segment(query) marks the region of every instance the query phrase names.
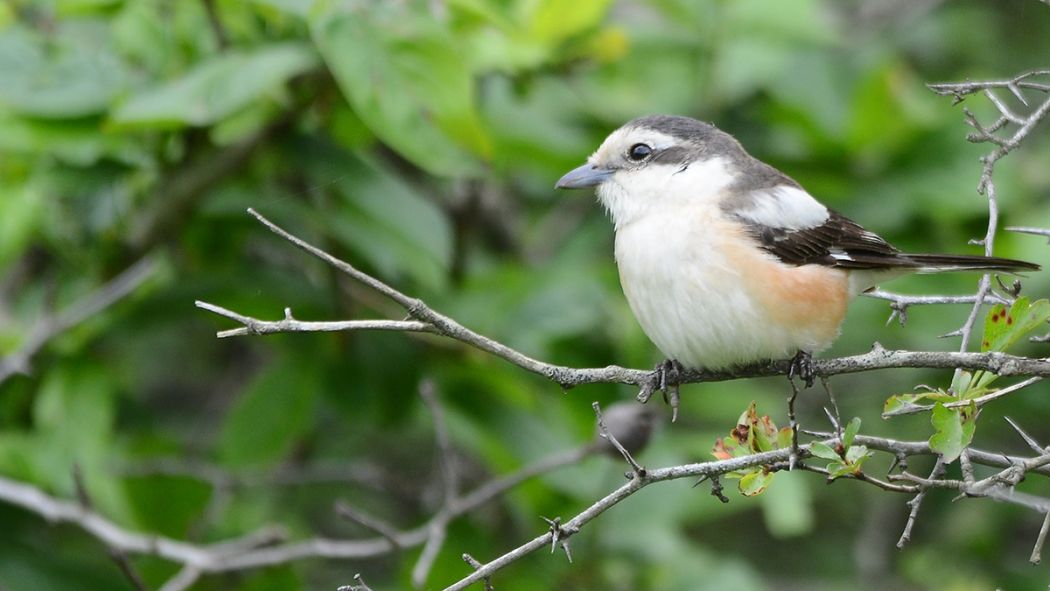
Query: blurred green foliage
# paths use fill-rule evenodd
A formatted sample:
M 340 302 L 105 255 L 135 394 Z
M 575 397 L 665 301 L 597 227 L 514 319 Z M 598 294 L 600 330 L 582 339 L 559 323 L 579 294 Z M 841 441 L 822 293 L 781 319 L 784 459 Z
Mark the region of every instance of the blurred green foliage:
M 0 473 L 73 499 L 72 466 L 79 465 L 96 509 L 126 527 L 204 543 L 234 537 L 277 522 L 297 536 L 368 537 L 370 531 L 332 519 L 331 502 L 339 497 L 407 529 L 433 513 L 439 484 L 431 420 L 415 393 L 424 377 L 438 386 L 468 486 L 590 439 L 594 428 L 590 402 L 630 398 L 626 388 L 591 385 L 568 392 L 486 355 L 434 338 L 382 333 L 286 335 L 216 341 L 214 331 L 228 326 L 191 306 L 197 298 L 266 318 L 278 318 L 286 305 L 301 319 L 399 317 L 401 311 L 276 239 L 242 212 L 249 206 L 471 327 L 534 356 L 562 364 L 651 366 L 658 356 L 632 319 L 616 284 L 609 224 L 589 198 L 555 194 L 551 184 L 626 119 L 669 111 L 714 121 L 825 201 L 906 249 L 976 253 L 966 240 L 984 234 L 986 203 L 975 191 L 983 147 L 967 144 L 961 111 L 924 89 L 923 82 L 1004 77 L 1045 64 L 1050 48 L 1050 10 L 1034 0 L 936 2 L 792 0 L 450 0 L 396 2 L 319 0 L 11 0 L 0 4 L 0 357 L 19 348 L 40 319 L 71 304 L 144 255 L 156 256 L 159 272 L 131 297 L 48 343 L 28 372 L 0 384 Z M 905 499 L 843 480 L 829 487 L 811 475 L 783 473 L 761 497 L 722 502 L 681 482 L 648 487 L 573 538 L 573 563 L 539 552 L 497 577 L 497 589 L 1021 589 L 1046 584 L 1046 573 L 1025 563 L 1041 519 L 1016 508 L 931 494 L 908 549 L 892 548 L 906 515 Z M 594 458 L 531 482 L 454 524 L 426 588 L 464 577 L 463 551 L 485 561 L 543 531 L 539 515 L 569 517 L 620 483 L 621 464 Z M 0 505 L 0 587 L 9 590 L 130 588 L 99 543 L 71 526 L 50 527 L 38 516 Z M 712 443 L 753 399 L 765 410 L 783 408 L 784 380 L 754 380 L 686 387 L 680 422 L 664 426 L 641 460 L 653 466 L 707 459 Z M 332 589 L 360 571 L 375 590 L 404 587 L 419 549 L 365 562 L 311 561 L 203 579 L 194 589 Z M 837 353 L 863 352 L 876 339 L 889 348 L 952 349 L 957 341 L 935 338 L 963 323 L 964 307 L 913 308 L 908 326 L 885 325 L 886 303 L 862 299 L 852 307 Z M 944 372 L 898 371 L 835 378 L 843 415 L 864 417 L 864 434 L 926 440 L 928 415 L 878 420 L 882 400 L 924 382 L 946 381 Z M 999 164 L 996 177 L 1005 222 L 1050 227 L 1050 144 L 1038 129 L 1022 149 Z M 998 416 L 1011 414 L 1048 442 L 1046 385 L 1006 398 L 985 414 L 976 445 L 1007 452 L 1025 449 Z M 902 279 L 893 288 L 918 294 L 972 291 L 973 276 Z M 997 254 L 1050 264 L 1048 249 L 1036 238 L 999 234 Z M 344 482 L 285 482 L 281 472 L 334 465 L 351 476 Z M 152 589 L 174 574 L 177 567 L 149 557 L 133 559 Z M 811 391 L 800 401 L 803 425 L 822 426 L 823 395 Z M 202 464 L 242 479 L 243 485 L 221 490 L 199 472 Z M 1047 293 L 1050 283 L 1039 274 L 1024 281 L 1034 299 Z M 979 116 L 991 112 L 979 99 L 968 102 Z

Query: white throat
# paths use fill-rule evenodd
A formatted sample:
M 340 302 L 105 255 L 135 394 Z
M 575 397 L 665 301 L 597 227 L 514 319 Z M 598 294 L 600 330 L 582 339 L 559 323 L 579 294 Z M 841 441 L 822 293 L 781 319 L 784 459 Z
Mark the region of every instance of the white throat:
M 597 196 L 610 215 L 617 230 L 652 213 L 662 213 L 690 206 L 705 206 L 716 207 L 721 194 L 734 180 L 735 176 L 724 158 L 717 157 L 708 160 L 679 166 L 665 165 L 651 165 L 640 169 L 619 171 L 597 188 Z

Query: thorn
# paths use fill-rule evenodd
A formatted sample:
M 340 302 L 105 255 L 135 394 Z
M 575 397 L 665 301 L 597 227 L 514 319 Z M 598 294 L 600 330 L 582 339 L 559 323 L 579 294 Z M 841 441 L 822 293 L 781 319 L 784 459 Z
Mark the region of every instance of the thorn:
M 551 555 L 555 552 L 557 545 L 561 538 L 561 532 L 560 516 L 552 519 L 540 516 L 549 526 L 549 531 L 552 535 L 551 546 Z
M 1004 418 L 1011 426 L 1029 446 L 1032 449 L 1039 454 L 1047 453 L 1047 449 L 1042 446 L 1032 437 L 1027 433 L 1013 420 L 1010 417 L 1004 416 Z
M 1018 87 L 1012 82 L 1007 84 L 1007 87 L 1016 98 L 1020 102 L 1026 107 L 1030 106 L 1028 102 L 1025 98 Z

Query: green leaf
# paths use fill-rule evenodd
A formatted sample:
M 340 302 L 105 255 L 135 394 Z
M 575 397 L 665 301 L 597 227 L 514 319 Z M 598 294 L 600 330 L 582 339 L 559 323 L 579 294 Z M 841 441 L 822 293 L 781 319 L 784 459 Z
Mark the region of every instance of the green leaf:
M 775 443 L 777 435 L 777 428 L 768 415 L 760 417 L 753 423 L 752 428 L 754 435 L 754 446 L 756 452 L 763 452 L 775 449 Z
M 745 496 L 755 496 L 761 494 L 769 486 L 775 474 L 760 468 L 743 476 L 738 485 L 740 493 Z
M 943 403 L 938 402 L 934 407 L 931 417 L 931 422 L 936 432 L 929 440 L 930 448 L 940 454 L 945 462 L 949 463 L 955 460 L 972 440 L 975 429 L 977 413 L 976 405 L 972 402 L 965 406 L 957 408 L 946 408 Z
M 52 157 L 73 165 L 86 167 L 96 164 L 101 158 L 109 158 L 129 165 L 148 166 L 150 162 L 147 151 L 140 141 L 127 135 L 99 133 L 98 121 L 94 118 L 63 120 L 23 117 L 17 117 L 10 113 L 0 112 L 0 152 L 11 154 L 24 154 L 36 157 Z M 4 233 L 0 230 L 0 243 Z M 4 215 L 0 214 L 1 221 Z
M 841 457 L 833 448 L 822 442 L 815 442 L 810 445 L 809 450 L 814 456 L 825 459 L 837 461 L 841 461 Z
M 176 477 L 163 476 L 131 477 L 122 480 L 123 489 L 138 526 L 159 534 L 180 538 L 186 536 L 190 528 L 200 517 L 212 494 L 220 494 L 215 491 L 205 482 L 189 477 Z M 162 511 L 157 507 L 164 507 Z
M 847 425 L 844 431 L 842 443 L 845 448 L 849 449 L 852 444 L 853 440 L 858 432 L 861 424 L 861 419 L 858 417 L 853 417 Z
M 448 217 L 435 205 L 400 178 L 377 165 L 354 158 L 342 158 L 333 163 L 332 169 L 316 176 L 319 183 L 326 175 L 340 173 L 336 184 L 341 198 L 335 209 L 340 215 L 326 215 L 320 220 L 337 240 L 351 248 L 387 279 L 406 274 L 428 288 L 440 289 L 447 280 L 452 254 L 452 229 Z
M 834 462 L 827 464 L 826 469 L 828 472 L 828 478 L 832 480 L 855 473 L 855 468 L 848 463 L 840 461 L 838 462 Z
M 217 122 L 248 106 L 278 88 L 287 80 L 316 66 L 318 58 L 307 45 L 300 43 L 283 43 L 264 47 L 251 52 L 227 51 L 200 62 L 191 70 L 178 79 L 138 92 L 114 110 L 110 119 L 118 125 L 155 127 L 206 126 Z
M 224 424 L 219 443 L 220 453 L 226 463 L 232 465 L 249 465 L 275 462 L 283 458 L 298 438 L 309 427 L 312 410 L 320 388 L 319 369 L 304 356 L 296 356 L 272 365 L 250 385 L 233 407 Z
M 1028 297 L 1018 297 L 1008 310 L 1003 304 L 994 305 L 986 317 L 981 347 L 982 352 L 993 351 L 1004 351 L 1024 335 L 1036 328 L 1045 324 L 1050 317 L 1050 300 L 1041 299 L 1029 304 Z
M 884 404 L 882 415 L 883 418 L 888 418 L 893 416 L 913 413 L 919 411 L 931 410 L 931 405 L 919 403 L 924 400 L 934 402 L 938 401 L 947 402 L 957 399 L 943 390 L 939 390 L 931 392 L 923 392 L 900 394 L 894 395 L 889 397 Z
M 857 446 L 853 446 L 848 449 L 846 453 L 846 461 L 854 466 L 858 470 L 863 462 L 873 455 L 865 446 Z
M 488 157 L 491 147 L 474 106 L 474 81 L 463 50 L 449 31 L 433 20 L 419 17 L 398 6 L 388 4 L 353 12 L 325 11 L 311 19 L 311 31 L 317 45 L 346 98 L 358 115 L 379 138 L 409 160 L 433 174 L 455 176 L 479 172 L 478 162 L 473 156 Z
M 8 264 L 21 254 L 33 238 L 47 211 L 47 199 L 43 191 L 31 182 L 21 186 L 9 184 L 3 191 L 4 195 L 0 202 L 0 269 L 7 268 Z
M 531 14 L 529 36 L 545 43 L 556 43 L 599 25 L 610 4 L 610 0 L 575 0 L 569 3 L 562 0 L 540 0 L 531 4 L 536 8 Z
M 58 33 L 46 39 L 18 26 L 14 26 L 0 34 L 0 105 L 20 114 L 46 118 L 74 118 L 92 115 L 105 111 L 114 97 L 124 89 L 127 76 L 122 64 L 104 47 L 94 45 L 104 43 L 104 29 L 65 26 Z

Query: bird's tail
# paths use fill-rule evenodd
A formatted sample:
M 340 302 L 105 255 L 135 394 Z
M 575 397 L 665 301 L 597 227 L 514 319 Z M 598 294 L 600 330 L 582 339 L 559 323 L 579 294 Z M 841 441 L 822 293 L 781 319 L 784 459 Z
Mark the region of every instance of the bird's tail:
M 933 273 L 947 271 L 999 271 L 1013 273 L 1028 271 L 1037 271 L 1041 269 L 1040 265 L 1024 261 L 1012 259 L 974 255 L 920 254 L 907 254 L 907 258 L 914 261 L 920 273 Z

